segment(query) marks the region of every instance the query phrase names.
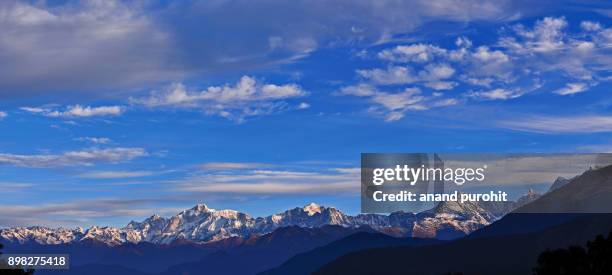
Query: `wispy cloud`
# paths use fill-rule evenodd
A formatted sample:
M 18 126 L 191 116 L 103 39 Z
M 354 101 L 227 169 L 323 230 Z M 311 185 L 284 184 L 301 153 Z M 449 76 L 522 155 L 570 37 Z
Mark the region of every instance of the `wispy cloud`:
M 303 184 L 281 183 L 240 184 L 240 183 L 220 185 L 207 185 L 184 187 L 183 190 L 188 191 L 206 192 L 215 193 L 249 194 L 328 194 L 330 193 L 347 191 L 351 189 L 356 189 L 359 187 L 352 183 L 341 183 L 315 184 Z
M 62 203 L 45 203 L 33 205 L 1 205 L 0 210 L 0 227 L 31 226 L 38 225 L 55 227 L 62 226 L 89 226 L 94 225 L 105 226 L 95 221 L 117 217 L 122 217 L 126 220 L 124 224 L 112 224 L 118 226 L 124 226 L 132 218 L 140 218 L 147 217 L 155 213 L 167 216 L 178 213 L 182 209 L 174 208 L 153 208 L 152 205 L 158 200 L 150 199 L 120 199 L 98 198 L 100 199 L 80 200 L 75 200 Z
M 525 91 L 518 89 L 509 90 L 502 88 L 495 88 L 497 89 L 475 92 L 471 92 L 466 94 L 466 96 L 479 99 L 494 100 L 505 100 L 519 97 L 525 93 Z
M 244 162 L 209 162 L 211 163 L 206 163 L 199 166 L 202 170 L 234 170 L 255 169 L 259 169 L 268 168 L 274 166 L 271 164 L 264 163 Z
M 564 35 L 565 37 L 564 29 L 567 29 L 568 23 L 564 17 L 546 17 L 535 23 L 532 29 L 525 28 L 523 25 L 518 25 L 514 26 L 514 30 L 518 37 L 514 39 L 521 39 L 522 43 L 520 42 L 511 44 L 511 48 L 517 51 L 529 53 L 536 52 L 540 52 L 544 53 L 554 51 L 561 49 L 565 46 Z
M 30 188 L 34 186 L 35 185 L 30 183 L 16 182 L 0 182 L 0 193 L 8 193 L 18 191 L 22 191 L 22 190 Z
M 49 108 L 35 107 L 21 107 L 20 110 L 35 114 L 39 114 L 50 117 L 75 118 L 84 117 L 107 116 L 116 116 L 120 115 L 125 111 L 124 107 L 120 106 L 102 106 L 94 107 L 88 106 L 75 105 L 66 107 L 64 110 L 54 110 Z
M 297 109 L 307 109 L 311 107 L 311 105 L 309 103 L 305 102 L 301 102 L 297 107 Z
M 567 83 L 565 87 L 562 88 L 555 91 L 555 93 L 559 94 L 560 95 L 570 95 L 587 91 L 588 87 L 588 85 L 584 83 Z
M 152 108 L 161 107 L 196 109 L 201 109 L 206 113 L 212 115 L 216 115 L 236 121 L 242 121 L 247 117 L 269 114 L 278 111 L 289 108 L 283 100 L 294 98 L 302 97 L 307 94 L 301 87 L 294 83 L 280 85 L 260 83 L 254 78 L 247 76 L 243 76 L 235 85 L 213 86 L 207 88 L 201 91 L 189 91 L 185 85 L 176 83 L 161 91 L 154 91 L 147 97 L 129 99 L 132 103 Z
M 32 107 L 27 106 L 23 107 L 20 107 L 19 109 L 26 112 L 33 113 L 45 113 L 50 111 L 49 109 L 38 107 Z
M 525 117 L 513 120 L 508 120 L 500 122 L 499 125 L 505 128 L 522 131 L 542 133 L 587 133 L 612 132 L 612 116 L 584 116 L 562 117 L 538 116 L 532 116 L 530 117 Z
M 377 87 L 367 84 L 359 84 L 359 85 L 343 87 L 339 92 L 340 95 L 348 95 L 368 98 L 373 104 L 369 111 L 376 114 L 384 116 L 386 121 L 395 121 L 403 118 L 408 111 L 421 111 L 436 107 L 443 107 L 457 104 L 459 101 L 452 99 L 441 99 L 436 95 L 424 96 L 419 88 L 408 88 L 399 92 L 387 92 L 379 90 Z
M 426 66 L 420 72 L 413 72 L 410 67 L 396 66 L 391 66 L 385 69 L 357 70 L 357 74 L 374 84 L 383 85 L 421 83 L 425 86 L 435 90 L 447 90 L 451 89 L 457 85 L 456 82 L 450 81 L 444 81 L 454 76 L 455 70 L 447 64 L 442 63 L 440 64 L 430 64 Z
M 81 137 L 76 139 L 77 141 L 81 141 L 88 142 L 94 144 L 107 144 L 111 142 L 111 140 L 110 138 L 102 137 Z
M 0 111 L 0 120 L 1 120 L 8 116 L 8 114 L 6 112 L 2 111 Z
M 118 147 L 116 148 L 92 149 L 77 151 L 70 151 L 59 154 L 42 154 L 30 155 L 16 154 L 0 153 L 0 164 L 5 164 L 24 167 L 50 167 L 73 166 L 87 166 L 99 163 L 116 163 L 129 160 L 147 155 L 146 149 L 140 148 L 126 148 Z
M 190 192 L 217 193 L 246 194 L 329 194 L 333 192 L 348 194 L 354 194 L 359 192 L 360 176 L 360 171 L 353 169 L 340 169 L 336 170 L 319 172 L 310 172 L 283 170 L 253 170 L 231 173 L 209 173 L 175 181 L 178 190 Z
M 105 106 L 95 107 L 75 105 L 74 106 L 70 106 L 64 111 L 53 111 L 47 114 L 48 116 L 55 117 L 81 117 L 104 116 L 114 116 L 119 115 L 123 112 L 123 108 L 119 106 Z

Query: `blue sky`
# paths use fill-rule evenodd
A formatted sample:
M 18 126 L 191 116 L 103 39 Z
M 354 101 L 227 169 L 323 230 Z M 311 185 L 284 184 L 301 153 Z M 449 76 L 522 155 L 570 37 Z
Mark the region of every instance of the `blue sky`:
M 53 226 L 119 225 L 157 213 L 168 216 L 202 201 L 214 208 L 233 208 L 259 217 L 314 201 L 353 213 L 358 213 L 359 158 L 361 152 L 611 152 L 612 100 L 609 96 L 612 64 L 612 6 L 602 2 L 441 1 L 414 1 L 407 3 L 372 1 L 344 1 L 322 2 L 304 1 L 255 3 L 248 1 L 138 1 L 130 3 L 110 1 L 7 1 L 0 4 L 0 213 L 0 226 L 43 224 Z

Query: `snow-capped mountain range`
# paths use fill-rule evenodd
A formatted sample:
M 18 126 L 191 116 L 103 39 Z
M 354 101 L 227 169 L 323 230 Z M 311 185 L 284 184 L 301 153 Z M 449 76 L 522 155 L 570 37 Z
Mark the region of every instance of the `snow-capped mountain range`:
M 104 243 L 111 246 L 127 243 L 149 242 L 159 244 L 168 244 L 178 241 L 210 242 L 233 237 L 246 237 L 269 233 L 281 227 L 294 226 L 313 228 L 328 225 L 336 225 L 355 228 L 365 226 L 384 233 L 402 236 L 447 238 L 457 237 L 470 233 L 491 223 L 516 207 L 516 203 L 511 202 L 498 204 L 492 203 L 484 204 L 474 203 L 442 202 L 432 209 L 419 213 L 396 212 L 389 215 L 370 214 L 348 215 L 333 207 L 320 206 L 314 203 L 265 217 L 255 217 L 233 210 L 214 210 L 203 204 L 199 204 L 190 209 L 182 211 L 176 215 L 168 218 L 154 215 L 141 222 L 132 221 L 123 228 L 93 226 L 87 229 L 80 228 L 72 229 L 59 228 L 55 229 L 37 226 L 0 229 L 0 239 L 18 243 L 35 242 L 41 244 L 63 244 L 90 240 Z M 523 202 L 537 198 L 531 193 L 518 200 Z

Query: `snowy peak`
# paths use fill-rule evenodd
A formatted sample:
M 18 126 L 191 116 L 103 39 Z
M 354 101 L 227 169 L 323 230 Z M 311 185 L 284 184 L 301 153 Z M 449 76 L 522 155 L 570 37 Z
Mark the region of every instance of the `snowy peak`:
M 215 212 L 215 210 L 210 208 L 205 204 L 201 203 L 199 203 L 187 211 L 191 211 L 194 213 L 210 213 Z
M 495 217 L 488 211 L 482 208 L 478 203 L 469 201 L 461 203 L 454 201 L 442 201 L 433 209 L 433 213 L 437 215 L 454 215 L 463 219 L 470 219 L 475 218 L 489 222 L 493 221 Z
M 73 230 L 62 228 L 52 229 L 38 226 L 28 227 L 29 228 L 21 227 L 0 230 L 0 238 L 6 240 L 19 243 L 34 242 L 44 244 L 60 244 L 72 242 L 76 240 L 80 240 L 83 236 L 84 232 L 82 228 L 78 228 Z
M 121 229 L 110 227 L 103 227 L 93 226 L 86 231 L 84 235 L 79 241 L 90 240 L 99 241 L 112 246 L 118 245 L 127 242 L 127 235 L 125 231 Z
M 316 214 L 321 214 L 321 206 L 313 202 L 311 202 L 311 203 L 303 207 L 304 212 L 305 212 L 310 216 L 312 216 Z
M 353 222 L 352 217 L 348 216 L 334 208 L 321 206 L 315 203 L 311 203 L 302 207 L 298 207 L 276 214 L 263 218 L 258 218 L 255 226 L 265 231 L 280 227 L 289 226 L 295 226 L 312 228 L 313 227 L 319 227 L 325 225 L 331 225 L 352 226 Z

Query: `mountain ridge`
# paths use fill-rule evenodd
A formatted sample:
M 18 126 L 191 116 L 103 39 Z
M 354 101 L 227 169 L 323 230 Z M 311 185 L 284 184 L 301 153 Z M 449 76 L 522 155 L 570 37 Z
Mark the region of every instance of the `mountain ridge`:
M 126 243 L 148 242 L 158 244 L 169 244 L 182 241 L 203 242 L 211 242 L 236 237 L 248 238 L 249 236 L 269 233 L 281 227 L 294 226 L 309 228 L 315 228 L 327 225 L 336 225 L 352 228 L 367 226 L 379 232 L 398 237 L 415 237 L 449 239 L 461 237 L 492 223 L 511 210 L 516 203 L 499 206 L 492 204 L 441 202 L 432 209 L 418 213 L 395 212 L 388 215 L 368 214 L 348 215 L 333 207 L 322 206 L 312 202 L 302 207 L 296 207 L 277 214 L 255 218 L 245 213 L 230 209 L 216 210 L 201 203 L 167 218 L 155 214 L 140 222 L 132 221 L 122 228 L 93 226 L 86 229 L 78 227 L 74 229 L 59 228 L 55 229 L 39 226 L 0 229 L 0 238 L 6 241 L 19 243 L 34 242 L 41 244 L 54 245 L 91 240 L 114 246 Z

